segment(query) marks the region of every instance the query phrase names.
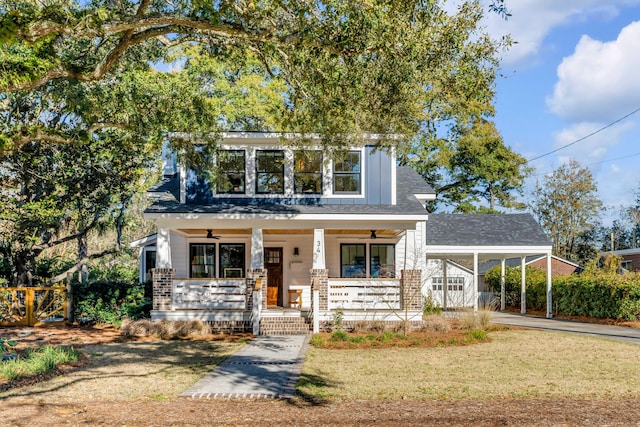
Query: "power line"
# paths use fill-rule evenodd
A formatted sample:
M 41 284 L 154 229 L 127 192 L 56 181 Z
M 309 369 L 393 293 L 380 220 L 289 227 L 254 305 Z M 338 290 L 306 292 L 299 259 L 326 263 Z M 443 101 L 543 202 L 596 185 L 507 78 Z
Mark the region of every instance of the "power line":
M 623 156 L 611 159 L 608 159 L 581 166 L 588 167 L 605 163 L 614 161 L 633 157 L 640 156 L 640 152 L 632 154 Z M 546 175 L 548 174 L 553 172 L 554 171 L 549 171 L 551 172 L 540 173 L 533 175 L 536 176 Z
M 640 106 L 638 108 L 622 117 L 602 127 L 595 131 L 572 142 L 556 149 L 536 157 L 527 160 L 527 164 L 535 160 L 545 157 L 563 149 L 569 147 L 578 143 L 593 136 L 610 127 L 622 121 L 636 113 L 640 111 Z

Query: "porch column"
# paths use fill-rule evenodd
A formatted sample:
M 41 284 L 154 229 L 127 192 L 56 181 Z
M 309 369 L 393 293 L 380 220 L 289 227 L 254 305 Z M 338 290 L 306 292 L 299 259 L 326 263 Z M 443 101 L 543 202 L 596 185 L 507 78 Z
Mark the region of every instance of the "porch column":
M 255 308 L 253 298 L 253 290 L 255 290 L 255 285 L 259 278 L 261 281 L 262 287 L 257 291 L 260 292 L 262 309 L 267 309 L 267 300 L 266 296 L 268 279 L 267 274 L 267 270 L 260 268 L 250 268 L 247 273 L 247 291 L 248 295 L 251 295 L 251 301 L 247 305 L 247 309 L 251 308 L 252 311 Z
M 478 312 L 478 252 L 474 252 L 473 255 L 473 298 L 474 298 L 473 302 L 473 306 L 474 312 Z
M 251 251 L 250 268 L 254 270 L 262 270 L 264 267 L 263 233 L 261 228 L 252 228 L 251 247 Z
M 443 309 L 447 310 L 448 306 L 448 281 L 447 272 L 448 266 L 447 259 L 442 259 L 441 262 L 442 262 L 443 274 Z
M 318 307 L 314 306 L 314 318 L 319 315 L 319 312 L 328 310 L 328 269 L 318 269 L 314 268 L 310 270 L 311 282 L 311 289 L 318 292 Z
M 521 257 L 521 314 L 526 314 L 526 274 L 525 263 L 526 257 L 522 256 L 524 257 Z
M 505 274 L 505 270 L 506 262 L 505 258 L 501 258 L 501 270 L 500 287 L 501 291 L 500 308 L 503 312 L 506 308 L 506 293 Z
M 552 309 L 552 280 L 551 257 L 551 253 L 547 253 L 546 259 L 547 281 L 547 311 L 546 318 L 553 318 Z
M 153 310 L 172 310 L 172 288 L 175 270 L 170 268 L 156 268 L 152 270 L 152 279 L 153 293 L 152 306 Z
M 325 252 L 324 229 L 314 229 L 313 254 L 313 262 L 312 269 L 326 269 Z
M 170 231 L 168 228 L 164 228 L 158 227 L 157 232 L 156 251 L 156 268 L 161 269 L 168 269 L 172 268 L 171 261 L 170 235 Z
M 419 310 L 422 308 L 421 287 L 422 270 L 418 269 L 414 269 L 410 270 L 401 270 L 401 289 L 402 295 L 401 308 L 405 310 Z

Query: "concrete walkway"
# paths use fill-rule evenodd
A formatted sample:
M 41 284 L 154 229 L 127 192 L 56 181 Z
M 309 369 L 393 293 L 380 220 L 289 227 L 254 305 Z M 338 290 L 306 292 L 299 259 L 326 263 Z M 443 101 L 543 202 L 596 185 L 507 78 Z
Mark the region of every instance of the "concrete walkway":
M 306 353 L 308 349 L 309 336 L 261 336 L 254 339 L 236 353 L 228 358 L 194 385 L 183 393 L 180 397 L 201 398 L 290 398 L 295 396 L 295 389 Z
M 640 344 L 640 329 L 620 326 L 615 326 L 556 319 L 550 319 L 507 312 L 495 312 L 492 323 L 539 329 L 551 331 L 575 333 L 619 340 L 631 342 Z

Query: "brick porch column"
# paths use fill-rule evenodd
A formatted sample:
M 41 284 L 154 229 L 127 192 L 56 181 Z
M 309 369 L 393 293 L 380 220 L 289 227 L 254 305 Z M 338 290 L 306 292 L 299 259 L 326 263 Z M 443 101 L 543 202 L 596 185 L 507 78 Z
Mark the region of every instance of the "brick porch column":
M 319 310 L 324 311 L 328 310 L 328 269 L 310 269 L 311 281 L 312 286 L 315 277 L 319 279 Z
M 412 270 L 401 270 L 401 284 L 402 302 L 401 306 L 403 309 L 414 310 L 422 310 L 421 280 L 422 270 L 418 269 L 414 269 Z
M 157 268 L 152 270 L 153 299 L 152 304 L 153 310 L 172 310 L 172 284 L 175 274 L 175 270 L 171 268 Z
M 252 293 L 256 282 L 258 278 L 262 278 L 262 286 L 261 290 L 262 296 L 262 309 L 267 309 L 267 282 L 268 284 L 267 269 L 249 269 L 247 273 L 247 284 L 248 288 L 247 292 L 251 301 L 250 304 L 248 301 L 248 308 L 250 311 L 253 307 L 253 300 Z

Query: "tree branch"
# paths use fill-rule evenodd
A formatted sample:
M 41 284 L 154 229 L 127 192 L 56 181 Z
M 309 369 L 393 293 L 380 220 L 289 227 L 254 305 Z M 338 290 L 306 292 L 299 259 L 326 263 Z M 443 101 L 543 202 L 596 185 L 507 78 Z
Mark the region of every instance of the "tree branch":
M 98 253 L 92 254 L 79 260 L 76 264 L 62 273 L 50 279 L 46 282 L 45 286 L 50 286 L 58 282 L 66 280 L 68 274 L 72 274 L 76 272 L 84 265 L 90 260 L 100 258 L 111 254 L 115 254 L 121 251 L 121 247 L 113 247 L 115 248 L 108 249 Z

